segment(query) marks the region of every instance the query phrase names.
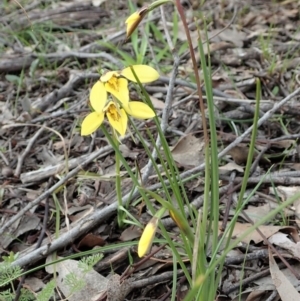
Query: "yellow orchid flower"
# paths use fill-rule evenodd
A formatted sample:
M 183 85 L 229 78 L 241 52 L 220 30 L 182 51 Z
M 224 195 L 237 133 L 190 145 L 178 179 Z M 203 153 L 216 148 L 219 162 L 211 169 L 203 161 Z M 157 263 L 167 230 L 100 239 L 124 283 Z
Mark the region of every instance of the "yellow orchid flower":
M 96 131 L 103 122 L 105 115 L 113 129 L 117 131 L 121 136 L 125 135 L 127 127 L 128 118 L 127 114 L 135 118 L 140 119 L 148 119 L 154 117 L 155 115 L 154 111 L 150 107 L 144 103 L 136 101 L 131 101 L 126 104 L 122 103 L 122 109 L 119 104 L 113 101 L 109 101 L 107 104 L 107 93 L 105 88 L 103 82 L 97 81 L 92 88 L 90 94 L 90 99 L 91 105 L 94 111 L 86 116 L 82 123 L 81 132 L 82 136 L 89 135 Z
M 138 248 L 138 255 L 140 258 L 144 256 L 150 249 L 152 245 L 153 239 L 154 239 L 158 224 L 159 219 L 158 218 L 154 216 L 149 222 L 146 226 L 139 241 Z
M 127 25 L 126 30 L 126 39 L 128 39 L 140 23 L 144 17 L 148 12 L 148 7 L 146 6 L 135 12 L 126 19 L 125 24 Z
M 100 77 L 100 81 L 104 84 L 103 89 L 104 87 L 105 91 L 110 93 L 114 96 L 124 104 L 127 104 L 129 100 L 129 96 L 128 83 L 127 79 L 120 77 L 120 76 L 119 72 L 115 71 L 109 71 Z
M 139 241 L 138 248 L 138 255 L 139 257 L 143 257 L 150 249 L 157 229 L 159 220 L 161 219 L 164 214 L 166 210 L 163 206 L 162 208 L 155 213 L 155 214 L 148 223 L 145 228 Z
M 139 10 L 130 15 L 126 20 L 125 23 L 127 25 L 126 30 L 126 40 L 130 37 L 133 32 L 144 18 L 146 14 L 153 10 L 159 6 L 165 4 L 169 2 L 174 3 L 174 1 L 172 0 L 157 0 L 148 5 L 146 5 Z
M 141 83 L 148 83 L 156 80 L 160 77 L 157 71 L 151 67 L 146 65 L 134 65 L 131 67 L 127 67 L 121 71 L 111 71 L 107 72 L 100 77 L 100 81 L 103 83 L 102 89 L 110 93 L 118 99 L 122 104 L 126 106 L 128 104 L 129 98 L 128 82 L 127 79 L 134 82 L 137 82 L 131 69 L 132 68 L 137 76 Z M 101 91 L 102 95 L 105 92 Z
M 153 68 L 147 65 L 133 65 L 133 66 L 125 68 L 120 73 L 121 75 L 131 81 L 136 82 L 138 82 L 137 81 L 131 69 L 131 67 L 134 71 L 137 77 L 141 83 L 149 83 L 154 81 L 158 79 L 159 77 L 159 73 Z

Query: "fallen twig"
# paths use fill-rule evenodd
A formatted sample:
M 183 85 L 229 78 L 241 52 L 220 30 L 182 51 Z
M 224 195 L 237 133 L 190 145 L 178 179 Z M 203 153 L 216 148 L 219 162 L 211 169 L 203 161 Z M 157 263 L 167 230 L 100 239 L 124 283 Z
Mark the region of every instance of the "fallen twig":
M 21 153 L 23 154 L 18 156 L 18 161 L 17 166 L 15 170 L 14 176 L 19 178 L 21 171 L 24 160 L 31 150 L 33 146 L 33 145 L 37 139 L 41 134 L 44 130 L 45 129 L 43 125 L 28 142 L 27 146 L 23 153 Z
M 57 164 L 54 166 L 47 166 L 40 169 L 20 174 L 20 179 L 23 183 L 27 183 L 39 181 L 50 177 L 60 173 L 63 172 L 67 165 L 68 166 L 69 171 L 70 170 L 71 170 L 78 166 L 84 161 L 89 161 L 94 155 L 94 153 L 90 153 L 92 154 L 87 154 L 68 160 L 67 164 L 66 163 L 65 161 Z M 100 158 L 104 156 L 109 152 L 112 150 L 111 146 L 107 146 L 100 149 L 103 151 L 99 154 L 98 158 Z

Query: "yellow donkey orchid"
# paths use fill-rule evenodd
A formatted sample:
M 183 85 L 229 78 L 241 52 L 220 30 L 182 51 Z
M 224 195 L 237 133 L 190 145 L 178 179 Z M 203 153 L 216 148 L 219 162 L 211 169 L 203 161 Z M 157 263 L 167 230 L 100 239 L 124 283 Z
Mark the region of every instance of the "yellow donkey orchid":
M 128 80 L 135 82 L 137 82 L 131 69 L 133 69 L 137 77 L 141 83 L 148 83 L 156 80 L 160 77 L 157 71 L 151 67 L 146 65 L 133 65 L 132 67 L 128 67 L 120 71 L 109 71 L 104 74 L 100 77 L 100 81 L 104 84 L 98 89 L 101 89 L 100 93 L 102 94 L 107 92 L 110 93 L 118 99 L 122 104 L 127 105 L 129 100 Z
M 81 135 L 89 135 L 96 131 L 103 122 L 105 115 L 113 129 L 117 131 L 121 136 L 125 135 L 127 128 L 127 124 L 128 118 L 127 114 L 135 118 L 140 119 L 146 119 L 154 117 L 155 115 L 154 111 L 147 105 L 145 103 L 137 101 L 130 101 L 126 106 L 123 102 L 122 109 L 117 102 L 113 101 L 109 101 L 107 105 L 106 93 L 105 88 L 103 91 L 103 83 L 99 81 L 94 84 L 91 90 L 90 99 L 91 105 L 94 111 L 86 116 L 82 123 L 81 131 Z
M 103 121 L 105 116 L 106 115 L 111 126 L 123 137 L 126 133 L 128 117 L 127 114 L 138 119 L 146 119 L 154 117 L 155 115 L 154 111 L 147 105 L 141 102 L 135 101 L 129 102 L 128 80 L 135 82 L 137 81 L 134 75 L 134 72 L 141 83 L 148 83 L 156 80 L 159 76 L 158 72 L 150 66 L 144 65 L 134 65 L 134 66 L 126 68 L 120 71 L 108 71 L 100 77 L 100 80 L 95 83 L 90 92 L 90 102 L 94 112 L 87 115 L 83 121 L 81 131 L 81 135 L 89 135 L 96 131 Z M 119 100 L 120 104 L 115 100 L 107 102 L 108 97 L 107 93 L 109 93 Z

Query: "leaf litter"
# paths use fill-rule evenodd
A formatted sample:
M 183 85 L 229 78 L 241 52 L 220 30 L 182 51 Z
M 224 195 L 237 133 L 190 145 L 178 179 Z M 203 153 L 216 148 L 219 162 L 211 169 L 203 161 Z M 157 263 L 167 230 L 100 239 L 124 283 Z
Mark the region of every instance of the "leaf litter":
M 113 170 L 115 162 L 111 147 L 99 133 L 93 138 L 80 136 L 78 126 L 87 113 L 86 106 L 88 91 L 98 77 L 99 61 L 104 68 L 123 67 L 109 43 L 132 54 L 127 44 L 120 46 L 125 37 L 123 22 L 128 14 L 127 1 L 60 1 L 42 8 L 36 3 L 24 7 L 30 20 L 14 2 L 10 1 L 0 15 L 2 30 L 16 33 L 13 35 L 1 35 L 0 86 L 0 228 L 5 230 L 0 237 L 1 256 L 6 256 L 12 251 L 19 256 L 16 261 L 23 268 L 29 264 L 34 267 L 44 263 L 56 252 L 60 258 L 82 251 L 139 238 L 139 230 L 129 225 L 124 229 L 117 229 L 115 209 L 95 220 L 99 210 L 104 212 L 116 199 Z M 190 28 L 196 45 L 198 26 L 204 39 L 203 23 L 196 24 L 193 18 L 204 14 L 207 20 L 208 47 L 205 52 L 211 55 L 215 101 L 220 150 L 232 142 L 251 125 L 254 112 L 255 78 L 260 77 L 262 84 L 261 116 L 300 86 L 299 1 L 270 2 L 257 0 L 250 3 L 243 1 L 237 4 L 230 0 L 219 3 L 208 0 L 200 9 L 198 1 L 191 1 L 194 11 L 187 5 L 186 10 Z M 250 188 L 261 180 L 263 184 L 244 210 L 252 221 L 258 220 L 290 196 L 298 192 L 300 187 L 299 158 L 299 94 L 279 108 L 259 129 L 252 175 L 248 183 Z M 94 270 L 83 279 L 89 283 L 88 292 L 84 289 L 68 298 L 74 300 L 107 298 L 113 300 L 148 298 L 169 300 L 168 293 L 172 285 L 172 264 L 167 261 L 173 255 L 164 250 L 159 251 L 145 264 L 139 265 L 135 247 L 129 248 L 125 246 L 120 249 L 104 253 L 103 264 L 97 263 Z M 239 300 L 239 291 L 244 300 L 298 300 L 299 281 L 277 258 L 275 253 L 268 253 L 263 237 L 256 231 L 245 238 L 240 246 L 227 256 L 220 285 L 220 300 Z M 169 120 L 168 141 L 180 171 L 191 169 L 203 163 L 201 125 L 197 98 L 193 94 L 195 87 L 187 78 L 192 68 L 188 55 L 183 57 L 181 69 L 176 82 L 172 110 Z M 299 200 L 259 229 L 274 247 L 299 271 Z M 238 185 L 241 181 L 248 152 L 249 137 L 225 155 L 220 163 L 222 185 L 220 211 L 225 214 L 225 205 L 230 204 L 229 217 L 235 203 L 227 202 L 231 193 L 225 186 L 229 183 Z M 155 83 L 147 88 L 158 112 L 163 109 L 172 61 L 166 57 L 159 65 L 163 76 Z M 64 277 L 72 271 L 78 273 L 78 261 L 69 259 L 55 265 L 57 269 L 57 301 L 67 297 L 69 293 Z M 146 155 L 140 145 L 135 145 L 130 137 L 125 137 L 123 151 L 134 170 L 136 161 L 142 171 L 147 161 Z M 51 279 L 53 271 L 50 267 L 34 272 L 20 284 L 36 293 Z M 185 184 L 191 201 L 201 207 L 204 179 L 200 178 Z M 64 183 L 64 188 L 48 194 L 41 200 L 35 203 L 39 196 L 53 187 L 62 176 L 75 171 Z M 130 206 L 129 211 L 144 225 L 151 217 L 142 207 Z M 236 237 L 252 225 L 242 214 L 233 233 Z M 61 209 L 59 234 L 55 235 L 55 219 L 52 214 L 57 210 L 54 193 Z M 30 30 L 31 25 L 41 43 L 22 36 L 22 31 Z M 30 203 L 32 207 L 6 229 L 10 220 Z M 149 44 L 156 48 L 164 48 L 156 35 L 150 35 Z M 131 185 L 126 178 L 122 186 L 123 196 L 131 190 Z M 179 22 L 178 47 L 186 42 Z M 152 21 L 163 34 L 163 27 L 158 14 Z M 47 31 L 51 27 L 53 31 L 48 40 L 43 35 L 42 26 Z M 156 177 L 151 176 L 146 187 L 156 183 Z M 93 180 L 82 177 L 87 172 L 95 175 Z M 61 134 L 62 140 L 46 128 L 46 126 Z M 167 23 L 172 35 L 172 18 Z M 131 261 L 137 267 L 128 272 Z M 41 134 L 36 136 L 40 126 L 45 127 Z M 76 170 L 86 159 L 90 162 Z M 189 289 L 183 286 L 181 296 Z M 270 168 L 270 177 L 265 176 Z M 168 216 L 163 223 L 168 224 Z

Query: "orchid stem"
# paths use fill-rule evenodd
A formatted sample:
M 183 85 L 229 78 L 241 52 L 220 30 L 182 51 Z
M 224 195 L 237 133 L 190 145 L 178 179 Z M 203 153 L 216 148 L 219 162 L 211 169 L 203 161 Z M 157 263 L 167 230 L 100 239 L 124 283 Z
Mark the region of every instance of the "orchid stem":
M 122 204 L 122 197 L 121 186 L 120 167 L 120 160 L 119 156 L 117 152 L 115 152 L 115 168 L 116 176 L 115 180 L 116 184 L 116 190 L 118 205 L 118 212 L 117 216 L 118 220 L 118 225 L 121 229 L 123 225 L 123 211 L 121 210 Z M 113 137 L 115 138 L 113 138 L 116 145 L 119 145 L 119 142 L 116 136 Z

